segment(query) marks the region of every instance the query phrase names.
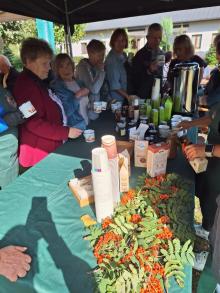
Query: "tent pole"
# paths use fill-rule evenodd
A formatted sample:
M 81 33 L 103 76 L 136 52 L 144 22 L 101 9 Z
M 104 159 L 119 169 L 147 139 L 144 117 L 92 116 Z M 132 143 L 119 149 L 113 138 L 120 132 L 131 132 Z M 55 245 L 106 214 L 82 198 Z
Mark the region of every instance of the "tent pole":
M 72 48 L 71 37 L 71 33 L 69 20 L 68 9 L 67 4 L 67 0 L 64 0 L 65 10 L 66 23 L 67 35 L 66 37 L 67 47 L 68 48 L 67 51 L 72 58 L 73 56 Z

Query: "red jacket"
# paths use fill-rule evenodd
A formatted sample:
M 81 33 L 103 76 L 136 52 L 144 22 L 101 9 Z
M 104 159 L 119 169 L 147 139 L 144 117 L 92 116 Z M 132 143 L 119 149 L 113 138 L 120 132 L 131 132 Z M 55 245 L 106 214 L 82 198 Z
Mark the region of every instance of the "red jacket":
M 25 167 L 33 166 L 45 157 L 48 153 L 53 152 L 56 148 L 62 144 L 63 140 L 67 140 L 68 136 L 69 128 L 63 126 L 61 109 L 59 107 L 50 97 L 46 87 L 38 77 L 30 71 L 26 69 L 17 78 L 14 90 L 14 95 L 19 106 L 25 102 L 30 101 L 38 112 L 26 120 L 24 124 L 21 124 L 19 136 L 20 140 L 19 153 L 19 161 L 22 166 Z

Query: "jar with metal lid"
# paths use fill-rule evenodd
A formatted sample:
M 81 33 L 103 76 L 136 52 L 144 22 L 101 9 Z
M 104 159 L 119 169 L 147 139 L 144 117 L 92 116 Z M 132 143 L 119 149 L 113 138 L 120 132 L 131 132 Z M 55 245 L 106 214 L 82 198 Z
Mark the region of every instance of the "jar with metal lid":
M 147 124 L 148 124 L 148 117 L 145 115 L 141 115 L 140 118 L 140 123 Z
M 134 106 L 130 105 L 128 109 L 128 117 L 131 119 L 135 118 L 134 117 Z

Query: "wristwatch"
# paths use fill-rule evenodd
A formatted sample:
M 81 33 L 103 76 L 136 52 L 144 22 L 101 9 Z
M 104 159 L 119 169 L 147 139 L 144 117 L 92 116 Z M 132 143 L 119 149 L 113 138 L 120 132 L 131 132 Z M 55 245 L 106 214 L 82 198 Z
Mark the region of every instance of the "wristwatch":
M 214 145 L 212 144 L 207 144 L 205 147 L 205 151 L 206 157 L 212 157 L 213 155 Z

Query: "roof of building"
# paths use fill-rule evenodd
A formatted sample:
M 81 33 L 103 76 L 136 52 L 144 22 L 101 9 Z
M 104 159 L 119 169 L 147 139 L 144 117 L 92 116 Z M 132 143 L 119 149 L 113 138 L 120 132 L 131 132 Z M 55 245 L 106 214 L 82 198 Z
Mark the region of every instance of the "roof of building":
M 87 24 L 86 29 L 87 32 L 92 31 L 114 29 L 119 27 L 123 27 L 127 28 L 132 27 L 147 26 L 155 22 L 161 22 L 162 19 L 166 17 L 172 17 L 173 23 L 177 23 L 192 22 L 206 20 L 220 19 L 220 6 L 214 6 L 216 7 L 203 8 L 187 10 L 175 11 L 156 14 L 141 16 L 133 17 L 103 21 L 95 22 Z
M 24 20 L 29 19 L 29 17 L 16 14 L 6 12 L 0 11 L 0 22 L 6 22 L 11 21 Z

